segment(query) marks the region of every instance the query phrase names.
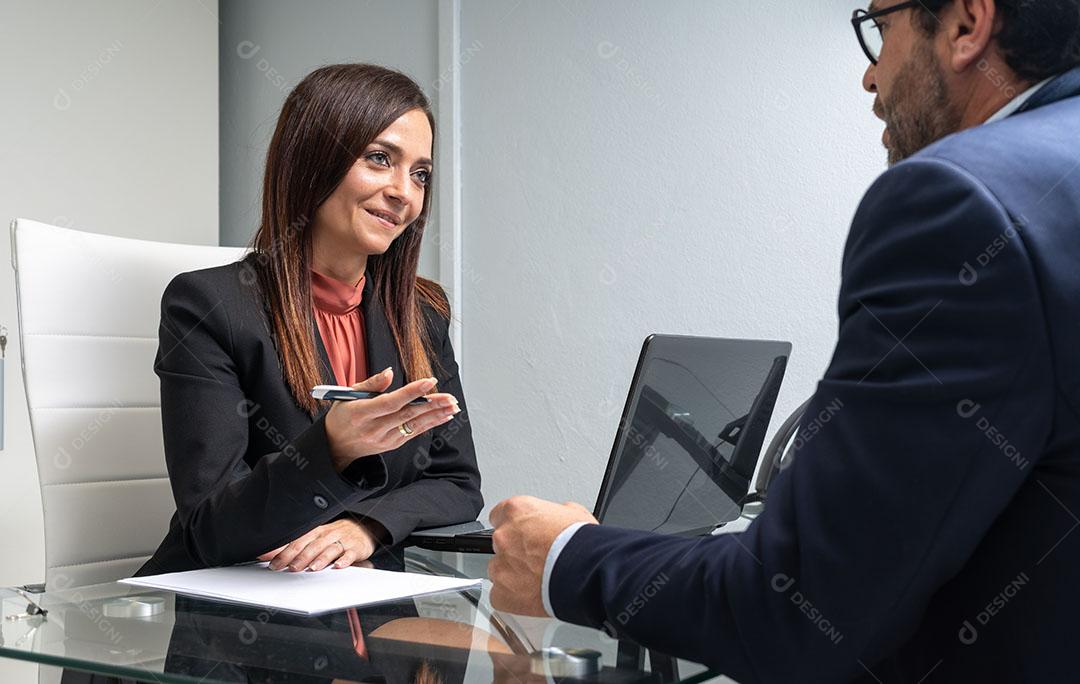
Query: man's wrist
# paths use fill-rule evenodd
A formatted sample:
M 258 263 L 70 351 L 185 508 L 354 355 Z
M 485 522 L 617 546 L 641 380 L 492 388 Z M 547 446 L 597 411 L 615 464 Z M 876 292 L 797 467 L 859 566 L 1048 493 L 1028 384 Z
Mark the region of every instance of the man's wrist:
M 592 523 L 584 522 L 577 522 L 568 526 L 556 537 L 548 551 L 542 575 L 541 588 L 542 603 L 546 613 L 551 617 L 556 617 L 550 598 L 550 584 L 555 565 L 562 551 L 576 532 L 583 526 Z

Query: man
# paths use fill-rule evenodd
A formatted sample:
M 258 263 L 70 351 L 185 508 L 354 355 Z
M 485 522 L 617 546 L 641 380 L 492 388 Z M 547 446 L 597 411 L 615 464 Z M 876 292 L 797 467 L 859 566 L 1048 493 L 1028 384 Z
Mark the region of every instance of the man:
M 495 607 L 600 627 L 662 651 L 708 664 L 742 682 L 860 682 L 1076 681 L 1080 664 L 1074 661 L 1080 590 L 1080 350 L 1080 0 L 877 0 L 854 21 L 871 64 L 863 81 L 884 121 L 891 168 L 869 189 L 854 219 L 844 256 L 838 347 L 805 415 L 809 417 L 839 398 L 843 410 L 811 436 L 769 492 L 766 510 L 745 533 L 688 540 L 597 525 L 585 509 L 520 496 L 507 500 L 493 510 L 495 556 L 490 565 Z

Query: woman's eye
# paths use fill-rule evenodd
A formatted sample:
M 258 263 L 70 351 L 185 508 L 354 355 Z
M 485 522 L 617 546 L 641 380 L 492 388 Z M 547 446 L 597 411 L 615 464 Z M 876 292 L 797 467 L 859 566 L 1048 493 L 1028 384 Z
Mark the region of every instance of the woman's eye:
M 425 170 L 421 170 L 414 173 L 414 176 L 420 184 L 426 186 L 430 179 L 430 171 Z
M 367 157 L 370 160 L 378 164 L 386 166 L 390 166 L 390 161 L 389 157 L 385 152 L 371 152 Z

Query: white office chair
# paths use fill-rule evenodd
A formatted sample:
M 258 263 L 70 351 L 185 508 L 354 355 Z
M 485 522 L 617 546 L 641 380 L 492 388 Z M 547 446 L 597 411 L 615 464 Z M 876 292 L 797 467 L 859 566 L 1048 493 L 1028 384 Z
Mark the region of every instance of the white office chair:
M 152 369 L 157 347 L 161 296 L 168 282 L 180 272 L 225 264 L 240 259 L 245 249 L 163 243 L 93 234 L 16 218 L 11 227 L 13 264 L 16 275 L 21 357 L 44 514 L 46 581 L 50 588 L 90 585 L 129 576 L 150 556 L 166 533 L 170 516 L 175 509 L 164 461 L 158 380 Z

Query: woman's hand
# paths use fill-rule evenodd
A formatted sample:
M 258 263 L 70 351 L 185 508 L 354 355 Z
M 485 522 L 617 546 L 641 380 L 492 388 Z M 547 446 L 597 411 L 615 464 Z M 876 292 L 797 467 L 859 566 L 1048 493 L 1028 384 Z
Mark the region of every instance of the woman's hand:
M 287 569 L 293 573 L 306 570 L 319 571 L 331 565 L 337 569 L 367 561 L 380 544 L 379 537 L 383 531 L 378 523 L 370 520 L 362 522 L 356 519 L 344 518 L 315 528 L 289 544 L 259 556 L 260 561 L 270 561 L 270 569 L 275 570 Z M 371 528 L 378 526 L 379 530 L 374 532 Z
M 446 393 L 427 394 L 436 386 L 434 377 L 413 382 L 397 390 L 372 399 L 335 402 L 326 415 L 325 426 L 334 466 L 340 473 L 355 459 L 395 450 L 411 439 L 450 420 L 459 411 L 457 399 Z M 393 376 L 391 368 L 362 382 L 352 385 L 353 389 L 374 392 L 383 392 L 390 386 Z M 425 404 L 412 405 L 408 402 L 426 395 L 427 400 Z

